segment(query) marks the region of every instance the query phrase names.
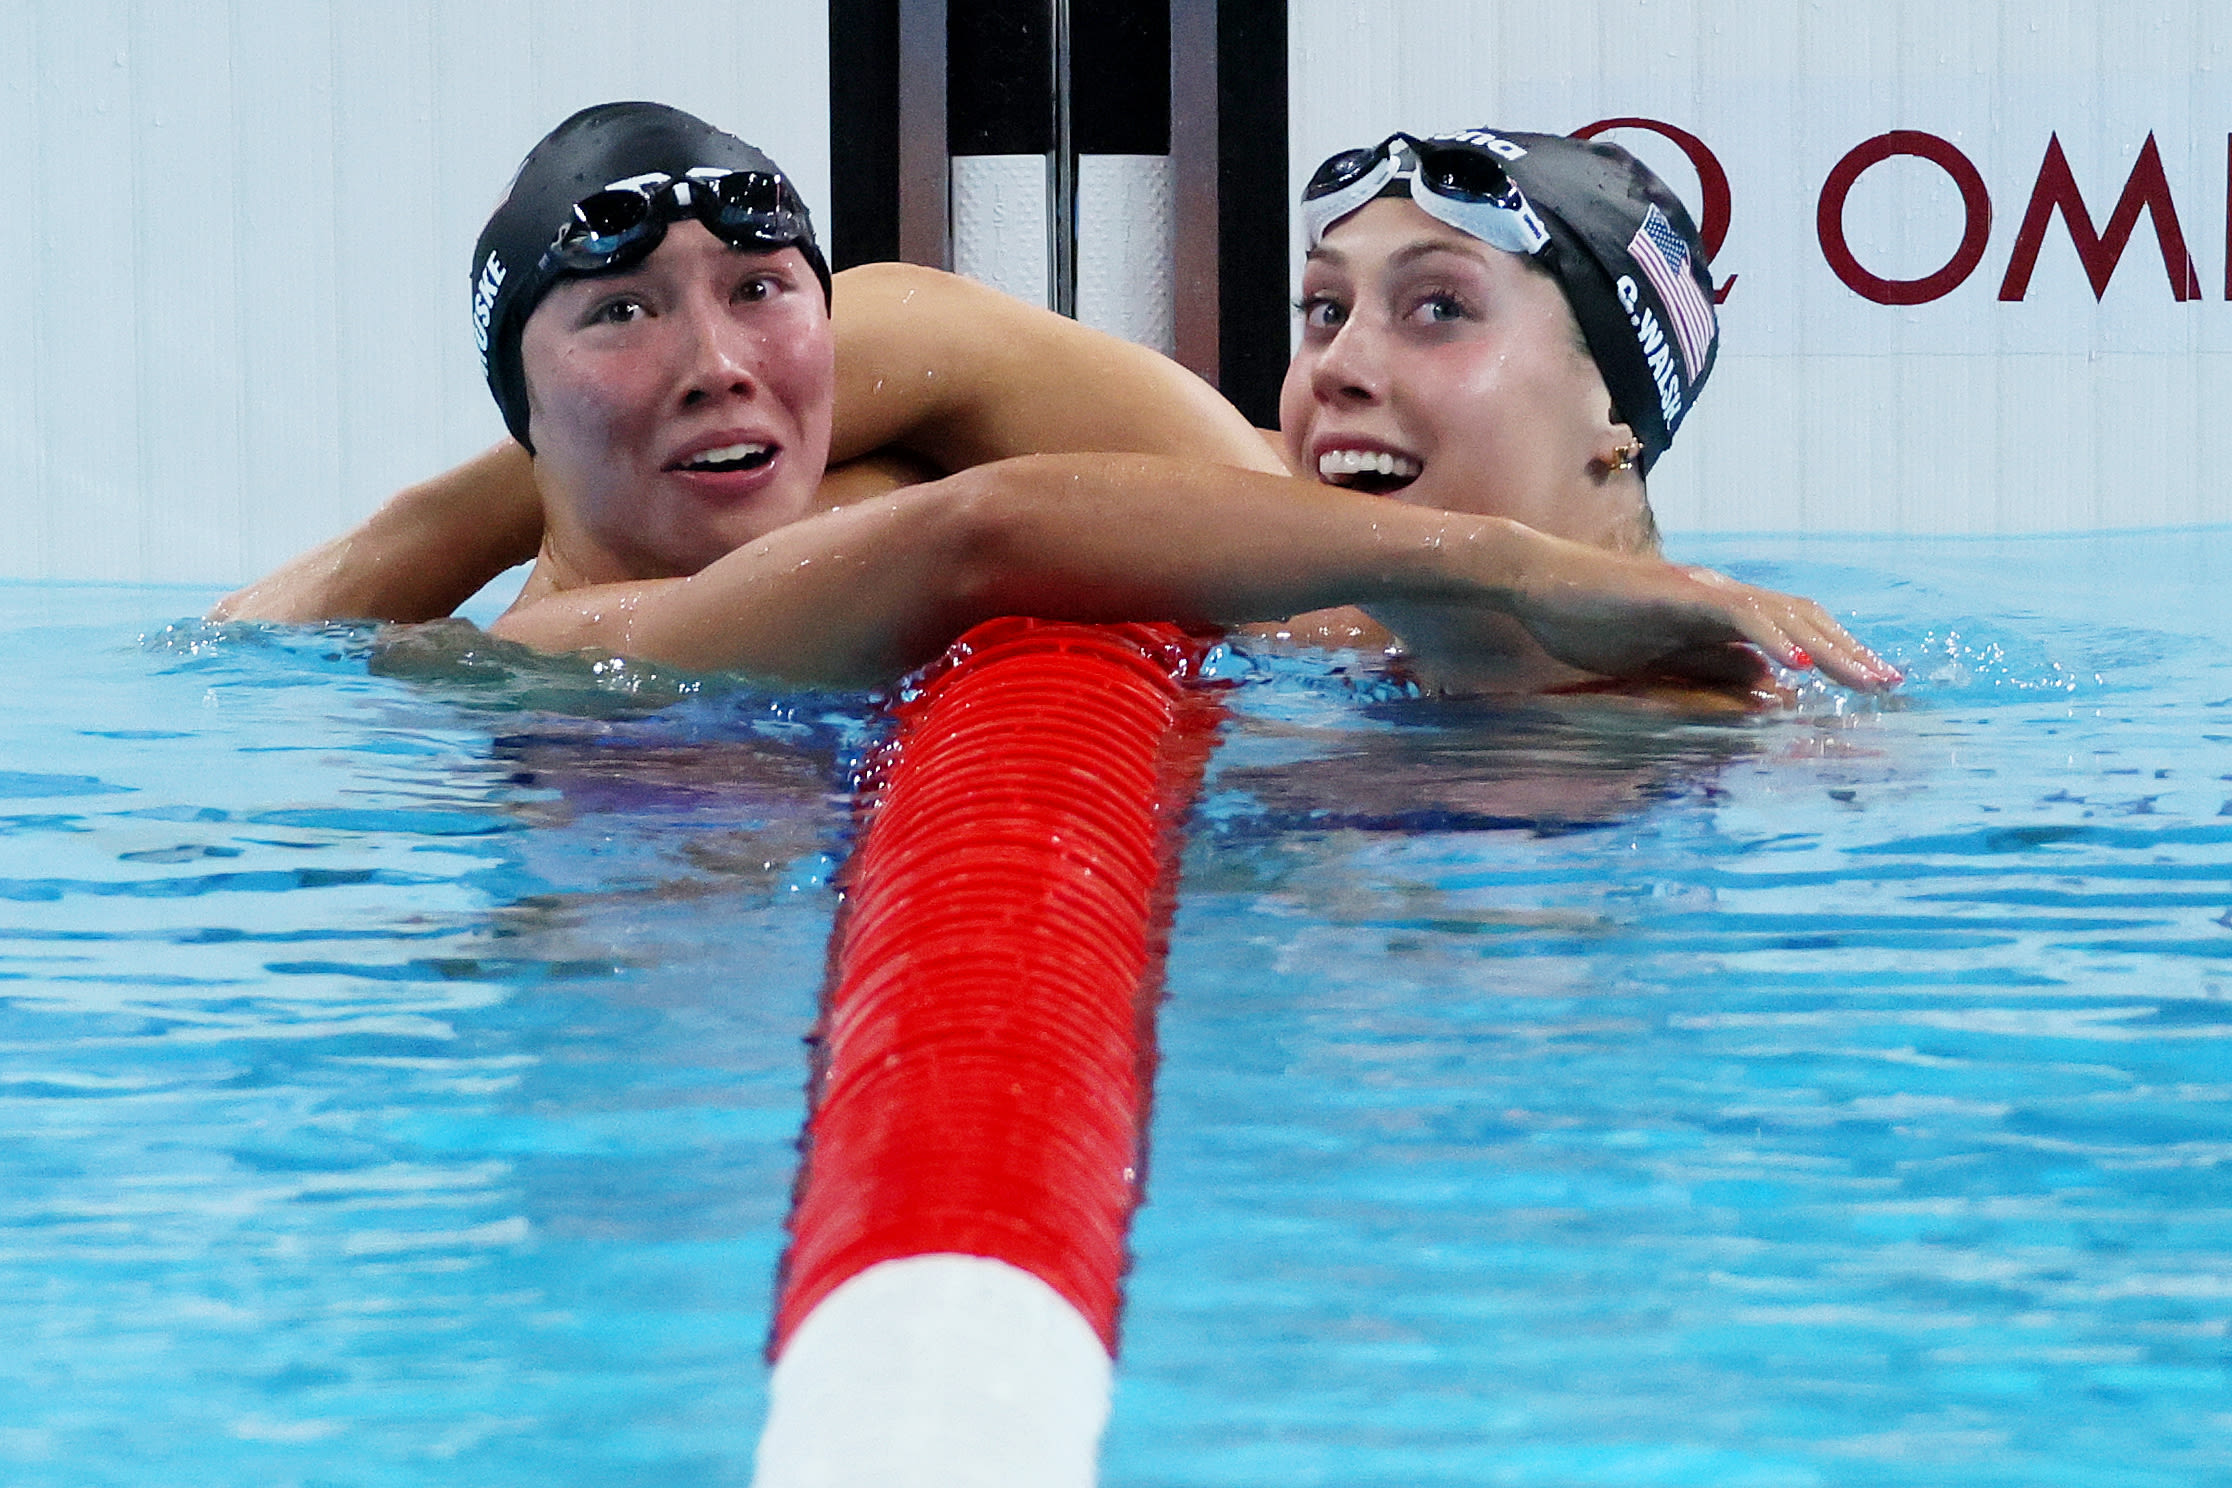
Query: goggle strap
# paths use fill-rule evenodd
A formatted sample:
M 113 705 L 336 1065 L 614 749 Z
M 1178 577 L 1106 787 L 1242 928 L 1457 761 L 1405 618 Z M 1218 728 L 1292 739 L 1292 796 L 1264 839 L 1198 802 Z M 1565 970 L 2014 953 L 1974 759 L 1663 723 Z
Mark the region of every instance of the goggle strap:
M 1440 195 L 1428 188 L 1423 191 L 1414 189 L 1426 183 L 1413 179 L 1413 202 L 1428 214 L 1470 236 L 1498 248 L 1527 257 L 1538 253 L 1549 243 L 1549 233 L 1523 197 L 1516 208 L 1493 202 L 1477 202 Z

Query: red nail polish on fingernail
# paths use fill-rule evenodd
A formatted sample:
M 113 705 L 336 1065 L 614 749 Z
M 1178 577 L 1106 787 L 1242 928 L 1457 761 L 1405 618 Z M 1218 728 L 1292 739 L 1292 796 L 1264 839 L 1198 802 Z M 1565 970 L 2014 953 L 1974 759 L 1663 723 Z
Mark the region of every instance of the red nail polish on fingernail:
M 1797 669 L 1811 669 L 1814 665 L 1813 660 L 1807 651 L 1799 647 L 1793 647 L 1791 651 L 1789 665 Z

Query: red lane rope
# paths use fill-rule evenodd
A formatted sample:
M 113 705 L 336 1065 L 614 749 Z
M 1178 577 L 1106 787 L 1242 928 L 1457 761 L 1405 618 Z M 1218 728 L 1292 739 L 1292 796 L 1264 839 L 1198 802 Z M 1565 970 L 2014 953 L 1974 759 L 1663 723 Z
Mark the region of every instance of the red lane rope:
M 1128 1221 L 1141 1189 L 1153 1059 L 1153 1017 L 1180 827 L 1210 753 L 1220 709 L 1204 693 L 1184 687 L 1206 647 L 1167 626 L 1076 626 L 1006 619 L 972 629 L 898 712 L 899 729 L 870 774 L 859 843 L 848 866 L 819 1045 L 820 1064 L 775 1321 L 774 1353 L 821 1300 L 851 1276 L 884 1260 L 939 1252 L 994 1257 L 1032 1272 L 1072 1302 L 1114 1354 Z

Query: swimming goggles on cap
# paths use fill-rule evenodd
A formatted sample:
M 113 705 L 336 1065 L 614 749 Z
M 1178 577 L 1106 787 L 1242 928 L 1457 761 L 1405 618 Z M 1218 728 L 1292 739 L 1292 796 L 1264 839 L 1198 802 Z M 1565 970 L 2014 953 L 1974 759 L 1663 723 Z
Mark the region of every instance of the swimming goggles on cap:
M 1374 147 L 1349 150 L 1324 161 L 1303 191 L 1301 207 L 1309 247 L 1315 249 L 1331 226 L 1378 195 L 1393 182 L 1407 179 L 1414 204 L 1440 221 L 1490 245 L 1527 256 L 1538 252 L 1551 241 L 1546 227 L 1495 154 L 1484 145 L 1460 140 L 1421 139 L 1398 132 Z
M 660 172 L 615 183 L 575 203 L 572 220 L 562 228 L 545 255 L 545 265 L 565 272 L 586 274 L 631 266 L 650 254 L 662 242 L 668 224 L 692 217 L 732 248 L 747 251 L 770 251 L 812 241 L 803 201 L 781 175 L 758 171 L 722 171 L 705 169 L 678 178 Z

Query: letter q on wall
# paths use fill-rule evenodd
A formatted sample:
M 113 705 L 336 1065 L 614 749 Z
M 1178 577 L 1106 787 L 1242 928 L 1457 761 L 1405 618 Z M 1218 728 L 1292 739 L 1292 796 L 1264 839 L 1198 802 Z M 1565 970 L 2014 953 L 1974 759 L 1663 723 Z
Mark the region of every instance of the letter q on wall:
M 1727 171 L 1711 148 L 1695 133 L 1664 121 L 1642 117 L 1613 117 L 1600 119 L 1570 132 L 1576 138 L 1592 140 L 1611 130 L 1634 129 L 1656 134 L 1679 147 L 1697 174 L 1701 198 L 1698 228 L 1704 244 L 1708 263 L 1716 261 L 1727 235 L 1732 212 L 1732 191 Z M 1732 274 L 1714 287 L 1715 304 L 1725 303 L 1737 276 Z

